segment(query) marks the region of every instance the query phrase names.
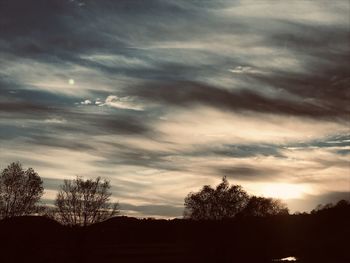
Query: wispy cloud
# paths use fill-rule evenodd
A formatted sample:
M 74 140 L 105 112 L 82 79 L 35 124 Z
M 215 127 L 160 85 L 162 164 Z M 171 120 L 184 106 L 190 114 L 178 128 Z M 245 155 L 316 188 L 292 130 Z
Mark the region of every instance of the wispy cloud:
M 226 175 L 232 183 L 239 183 L 252 193 L 265 194 L 269 184 L 293 185 L 300 198 L 290 198 L 289 203 L 294 210 L 308 209 L 320 202 L 324 202 L 349 191 L 349 96 L 350 74 L 348 63 L 350 59 L 349 30 L 349 2 L 340 0 L 334 3 L 311 1 L 282 1 L 272 4 L 266 1 L 184 1 L 131 1 L 89 0 L 83 1 L 57 0 L 49 1 L 14 0 L 0 2 L 0 157 L 1 167 L 12 161 L 20 160 L 27 166 L 33 166 L 50 186 L 45 198 L 52 199 L 61 179 L 79 175 L 90 177 L 100 175 L 111 180 L 115 197 L 129 214 L 144 216 L 180 216 L 183 199 L 188 192 L 197 190 L 204 184 L 216 184 L 222 175 Z

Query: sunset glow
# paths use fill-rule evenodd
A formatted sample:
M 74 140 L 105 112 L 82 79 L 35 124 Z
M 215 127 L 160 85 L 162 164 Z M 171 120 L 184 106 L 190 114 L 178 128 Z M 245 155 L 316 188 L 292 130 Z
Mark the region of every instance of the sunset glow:
M 283 199 L 298 199 L 303 198 L 304 194 L 311 190 L 306 186 L 302 185 L 289 184 L 283 183 L 270 183 L 272 184 L 267 184 L 261 188 L 261 193 L 263 196 L 276 198 Z

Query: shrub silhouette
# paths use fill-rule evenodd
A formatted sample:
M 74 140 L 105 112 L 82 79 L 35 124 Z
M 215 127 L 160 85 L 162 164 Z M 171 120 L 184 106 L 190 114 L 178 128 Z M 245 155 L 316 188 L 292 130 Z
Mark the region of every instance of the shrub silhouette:
M 246 206 L 242 211 L 241 215 L 244 216 L 254 216 L 263 217 L 275 215 L 288 215 L 289 213 L 287 206 L 278 199 L 253 196 L 251 197 L 250 197 L 248 202 Z
M 43 183 L 39 175 L 31 168 L 26 169 L 28 170 L 23 170 L 22 165 L 18 162 L 13 162 L 6 168 L 1 172 L 0 179 L 0 217 L 6 218 L 10 217 L 28 215 L 36 211 L 37 206 L 36 205 L 40 199 L 43 193 Z
M 234 185 L 230 186 L 225 176 L 222 181 L 215 189 L 208 185 L 205 185 L 198 193 L 189 193 L 185 200 L 184 218 L 199 220 L 217 220 L 231 218 L 238 216 L 250 216 L 261 217 L 277 215 L 285 215 L 289 214 L 287 206 L 278 199 L 253 196 L 249 197 L 249 196 L 240 185 Z
M 220 219 L 231 218 L 242 211 L 248 202 L 249 198 L 248 194 L 243 190 L 241 186 L 235 185 L 230 186 L 225 176 L 222 181 L 215 189 L 208 185 L 203 186 L 203 188 L 199 192 L 195 193 L 190 193 L 185 199 L 185 206 L 184 217 L 187 218 L 199 220 L 206 219 L 212 219 L 216 220 Z
M 99 177 L 93 180 L 93 179 L 84 180 L 78 177 L 73 180 L 64 180 L 64 184 L 62 185 L 55 201 L 56 208 L 52 213 L 55 219 L 64 224 L 84 226 L 103 221 L 118 214 L 119 213 L 118 204 L 116 203 L 113 204 L 109 202 L 111 194 L 109 191 L 110 187 L 109 181 L 103 180 Z
M 349 214 L 350 210 L 350 201 L 342 199 L 343 200 L 338 201 L 336 204 L 330 203 L 323 205 L 319 204 L 316 208 L 311 211 L 311 214 L 324 214 L 331 213 L 348 212 Z

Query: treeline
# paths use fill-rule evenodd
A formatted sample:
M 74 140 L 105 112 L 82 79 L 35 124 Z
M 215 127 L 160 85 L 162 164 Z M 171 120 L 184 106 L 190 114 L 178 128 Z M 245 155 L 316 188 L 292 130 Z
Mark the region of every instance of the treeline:
M 64 180 L 55 199 L 54 206 L 42 205 L 40 200 L 44 192 L 43 182 L 39 175 L 31 168 L 24 170 L 22 166 L 19 162 L 14 162 L 2 171 L 0 177 L 0 218 L 9 218 L 34 214 L 48 217 L 66 225 L 75 226 L 85 226 L 103 221 L 119 214 L 119 204 L 110 202 L 111 193 L 110 190 L 110 182 L 99 177 L 85 180 L 79 177 L 73 180 Z
M 350 231 L 350 205 L 344 206 L 340 204 L 319 211 L 312 214 L 281 215 L 268 217 L 236 217 L 231 219 L 213 220 L 189 220 L 175 219 L 171 220 L 139 219 L 121 216 L 112 218 L 103 222 L 84 227 L 67 227 L 47 218 L 38 216 L 27 216 L 11 218 L 0 221 L 0 240 L 1 262 L 61 262 L 74 263 L 78 262 L 87 263 L 105 262 L 138 263 L 182 263 L 186 262 L 199 263 L 255 262 L 263 263 L 279 262 L 282 258 L 295 257 L 298 263 L 309 262 L 345 263 L 350 262 L 350 255 L 348 250 Z
M 214 188 L 209 185 L 205 185 L 198 193 L 189 193 L 185 200 L 185 206 L 184 217 L 186 218 L 198 220 L 215 220 L 228 219 L 238 217 L 245 217 L 250 216 L 263 217 L 281 215 L 288 215 L 289 213 L 287 206 L 278 199 L 254 196 L 250 196 L 240 185 L 230 185 L 225 177 L 223 177 L 222 182 Z
M 86 180 L 79 178 L 63 181 L 56 198 L 54 206 L 46 206 L 39 203 L 44 191 L 42 179 L 32 168 L 24 170 L 20 163 L 12 163 L 0 173 L 0 212 L 3 220 L 0 220 L 0 240 L 1 262 L 65 262 L 69 263 L 108 262 L 148 263 L 179 262 L 214 262 L 218 263 L 235 262 L 276 262 L 280 259 L 292 256 L 297 258 L 299 262 L 337 262 L 341 263 L 350 262 L 350 255 L 348 251 L 348 239 L 350 235 L 350 202 L 342 200 L 335 204 L 320 205 L 310 213 L 296 214 L 290 215 L 286 206 L 278 200 L 253 196 L 249 196 L 239 185 L 229 185 L 225 177 L 217 187 L 204 186 L 200 191 L 188 194 L 185 200 L 185 209 L 184 216 L 187 220 L 177 219 L 169 220 L 139 219 L 115 215 L 119 213 L 118 205 L 110 202 L 110 183 L 99 178 Z
M 51 218 L 65 225 L 76 226 L 85 226 L 104 221 L 115 216 L 120 214 L 120 209 L 118 203 L 111 203 L 110 182 L 99 177 L 85 180 L 79 177 L 72 180 L 64 180 L 55 199 L 54 206 L 42 205 L 40 200 L 44 192 L 43 182 L 39 175 L 31 168 L 24 170 L 22 166 L 19 162 L 14 162 L 1 171 L 0 180 L 0 218 L 8 218 L 35 214 Z M 254 196 L 250 196 L 240 185 L 229 185 L 225 176 L 221 183 L 215 187 L 205 185 L 200 191 L 188 194 L 184 202 L 185 207 L 184 214 L 184 219 L 203 220 L 218 220 L 247 217 L 265 217 L 283 215 L 288 215 L 289 211 L 286 205 L 277 199 Z M 316 213 L 333 207 L 333 205 L 329 204 L 325 206 L 319 206 L 311 213 Z M 348 201 L 343 200 L 334 206 L 349 205 Z

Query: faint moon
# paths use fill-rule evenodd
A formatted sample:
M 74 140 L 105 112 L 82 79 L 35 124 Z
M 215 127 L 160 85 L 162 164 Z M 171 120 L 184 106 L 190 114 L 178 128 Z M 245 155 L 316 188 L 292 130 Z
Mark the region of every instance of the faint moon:
M 74 79 L 69 79 L 69 82 L 68 80 L 69 85 L 74 85 L 75 83 Z

